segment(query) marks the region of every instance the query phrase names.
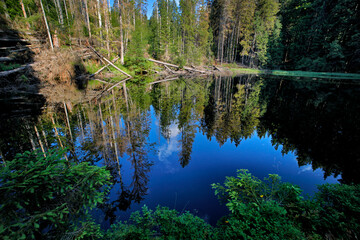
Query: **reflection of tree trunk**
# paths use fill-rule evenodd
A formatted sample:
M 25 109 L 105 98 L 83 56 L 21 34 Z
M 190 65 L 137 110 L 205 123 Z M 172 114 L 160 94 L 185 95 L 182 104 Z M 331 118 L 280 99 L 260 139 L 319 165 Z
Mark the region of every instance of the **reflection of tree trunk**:
M 69 129 L 69 133 L 71 138 L 71 142 L 74 143 L 72 134 L 71 129 L 71 128 L 68 115 L 67 108 L 65 102 L 63 102 L 64 106 L 64 110 L 66 115 L 67 123 Z
M 82 141 L 85 141 L 84 131 L 83 126 L 82 119 L 80 111 L 78 113 L 78 119 L 81 130 L 81 133 Z
M 128 99 L 127 90 L 125 82 L 123 84 L 123 88 L 124 92 L 126 105 L 127 109 L 127 112 L 129 112 L 129 108 Z
M 121 179 L 120 165 L 119 160 L 119 156 L 117 147 L 116 136 L 115 138 L 114 124 L 112 116 L 110 116 L 111 122 L 111 127 L 112 133 L 114 144 L 115 151 L 117 164 L 118 166 L 119 176 Z M 109 109 L 110 111 L 110 106 Z
M 36 126 L 34 124 L 34 127 L 38 140 L 42 151 L 44 155 L 45 158 L 46 156 L 46 154 L 44 149 L 43 144 L 41 140 L 41 138 L 38 131 Z
M 55 134 L 58 139 L 60 145 L 63 150 L 64 148 L 64 147 L 61 140 L 57 130 L 55 122 L 53 116 L 51 116 L 51 121 L 52 119 L 53 126 L 55 133 Z M 67 161 L 68 161 L 68 159 L 66 154 L 65 152 L 64 156 Z
M 35 143 L 33 139 L 33 134 L 32 136 L 31 130 L 26 120 L 25 121 L 25 127 L 29 136 L 29 138 L 33 151 L 37 150 L 36 149 L 36 147 Z
M 120 132 L 120 117 L 117 112 L 115 98 L 115 94 L 114 90 L 112 90 L 113 100 L 113 104 L 115 116 L 114 115 L 115 121 L 115 125 L 116 127 L 115 132 L 119 133 L 118 134 L 119 137 L 121 133 Z
M 44 138 L 45 146 L 46 144 L 47 149 L 49 149 L 49 145 L 47 140 L 46 135 L 42 127 L 42 134 Z
M 104 151 L 104 159 L 106 163 L 107 160 L 107 142 L 105 133 L 105 129 L 104 122 L 102 114 L 101 103 L 99 103 L 99 107 L 100 117 L 101 125 L 100 123 L 102 130 L 103 141 Z
M 2 160 L 5 167 L 6 167 L 6 162 L 4 157 L 0 149 L 0 157 Z

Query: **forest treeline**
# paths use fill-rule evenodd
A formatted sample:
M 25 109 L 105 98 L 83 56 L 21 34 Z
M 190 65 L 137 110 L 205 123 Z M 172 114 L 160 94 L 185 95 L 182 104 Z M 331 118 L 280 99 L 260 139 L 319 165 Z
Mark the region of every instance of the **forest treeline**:
M 118 54 L 122 64 L 128 58 L 150 57 L 179 64 L 240 63 L 246 66 L 276 69 L 342 72 L 360 72 L 360 19 L 359 2 L 350 0 L 190 0 L 180 0 L 178 4 L 173 0 L 156 0 L 152 7 L 142 0 L 114 0 L 112 6 L 108 0 L 0 0 L 0 12 L 11 24 L 14 28 L 26 31 L 33 30 L 51 45 L 59 45 L 52 42 L 55 34 L 60 40 L 60 45 L 73 44 L 76 39 L 85 39 L 108 55 L 112 53 Z M 148 19 L 147 8 L 152 8 L 152 15 Z

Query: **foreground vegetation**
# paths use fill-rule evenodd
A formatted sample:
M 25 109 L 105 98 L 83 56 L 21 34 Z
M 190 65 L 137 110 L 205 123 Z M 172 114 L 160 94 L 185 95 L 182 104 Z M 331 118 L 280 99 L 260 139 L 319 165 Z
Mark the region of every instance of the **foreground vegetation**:
M 144 206 L 141 212 L 133 212 L 129 221 L 114 223 L 108 231 L 104 231 L 91 218 L 89 210 L 104 202 L 110 186 L 110 174 L 108 170 L 84 162 L 77 164 L 68 162 L 64 156 L 64 151 L 51 151 L 45 152 L 35 151 L 17 155 L 14 160 L 3 162 L 0 172 L 0 235 L 2 239 L 68 238 L 83 239 L 269 239 L 324 239 L 330 236 L 337 239 L 358 239 L 360 232 L 360 187 L 355 185 L 326 184 L 319 187 L 319 192 L 312 198 L 306 199 L 302 197 L 300 187 L 287 183 L 283 183 L 278 175 L 272 173 L 263 181 L 253 176 L 246 170 L 239 170 L 236 177 L 227 177 L 224 185 L 213 184 L 214 191 L 230 210 L 230 214 L 220 219 L 216 227 L 209 225 L 202 219 L 187 212 L 182 213 L 160 206 L 154 211 Z

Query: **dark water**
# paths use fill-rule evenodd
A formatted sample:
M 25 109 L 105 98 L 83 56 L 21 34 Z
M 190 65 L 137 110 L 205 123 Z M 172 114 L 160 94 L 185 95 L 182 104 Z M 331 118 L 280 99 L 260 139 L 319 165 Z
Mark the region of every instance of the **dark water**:
M 306 194 L 314 194 L 317 184 L 342 182 L 347 183 L 359 183 L 360 151 L 360 84 L 355 81 L 273 77 L 245 75 L 237 77 L 214 77 L 202 79 L 182 79 L 151 85 L 128 85 L 126 89 L 117 89 L 96 101 L 75 105 L 68 101 L 68 118 L 63 103 L 49 105 L 42 115 L 27 116 L 7 114 L 1 121 L 0 149 L 2 158 L 10 159 L 15 153 L 38 147 L 51 148 L 62 146 L 70 148 L 68 157 L 74 161 L 87 161 L 100 166 L 106 165 L 114 177 L 114 186 L 109 197 L 109 202 L 95 211 L 96 219 L 106 227 L 115 219 L 126 220 L 131 212 L 139 209 L 145 204 L 151 208 L 161 205 L 183 211 L 189 211 L 214 224 L 219 218 L 227 213 L 226 208 L 216 198 L 210 184 L 224 181 L 226 176 L 234 176 L 237 169 L 247 169 L 258 178 L 263 178 L 272 173 L 279 174 L 283 180 L 299 185 Z

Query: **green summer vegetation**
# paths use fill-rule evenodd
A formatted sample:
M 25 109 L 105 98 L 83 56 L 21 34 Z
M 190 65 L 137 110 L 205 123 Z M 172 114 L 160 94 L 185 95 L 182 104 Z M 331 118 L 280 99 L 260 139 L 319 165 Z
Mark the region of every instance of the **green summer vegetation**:
M 114 0 L 110 6 L 110 0 L 1 0 L 0 5 L 0 12 L 11 28 L 38 36 L 49 45 L 53 41 L 61 46 L 81 45 L 88 42 L 108 58 L 119 56 L 119 65 L 123 65 L 129 60 L 128 66 L 134 64 L 133 58 L 153 58 L 181 65 L 203 65 L 233 63 L 241 63 L 244 67 L 293 71 L 360 73 L 360 21 L 358 1 L 344 0 L 329 1 L 325 0 L 202 0 L 180 0 L 177 4 L 176 0 L 155 0 L 151 6 L 142 0 Z M 152 8 L 151 16 L 146 14 Z
M 19 154 L 11 161 L 3 162 L 0 171 L 0 235 L 2 239 L 35 239 L 39 238 L 74 239 L 326 239 L 326 235 L 339 239 L 356 239 L 360 233 L 360 189 L 358 185 L 335 184 L 320 185 L 314 197 L 303 198 L 299 187 L 290 183 L 281 182 L 281 177 L 273 173 L 263 180 L 254 177 L 246 169 L 238 170 L 236 176 L 227 177 L 223 185 L 218 183 L 212 185 L 216 194 L 229 210 L 229 214 L 221 218 L 216 226 L 211 226 L 202 219 L 188 212 L 180 212 L 159 206 L 154 211 L 145 206 L 139 211 L 133 212 L 128 221 L 114 223 L 106 232 L 92 219 L 90 210 L 105 201 L 111 184 L 111 174 L 105 167 L 91 166 L 87 162 L 75 163 L 68 161 L 63 150 L 54 150 L 45 152 L 36 151 Z

